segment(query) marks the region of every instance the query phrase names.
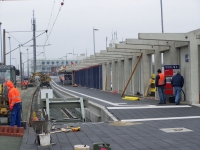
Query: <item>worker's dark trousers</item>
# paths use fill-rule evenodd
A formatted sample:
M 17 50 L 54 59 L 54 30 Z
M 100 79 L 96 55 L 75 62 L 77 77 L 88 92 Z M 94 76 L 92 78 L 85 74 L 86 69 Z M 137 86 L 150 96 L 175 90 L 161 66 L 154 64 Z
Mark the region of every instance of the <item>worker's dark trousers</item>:
M 21 127 L 21 114 L 20 116 L 21 112 L 21 104 L 20 103 L 16 103 L 14 106 L 12 111 L 11 112 L 11 122 L 10 126 L 14 126 L 16 122 L 17 126 L 17 127 Z

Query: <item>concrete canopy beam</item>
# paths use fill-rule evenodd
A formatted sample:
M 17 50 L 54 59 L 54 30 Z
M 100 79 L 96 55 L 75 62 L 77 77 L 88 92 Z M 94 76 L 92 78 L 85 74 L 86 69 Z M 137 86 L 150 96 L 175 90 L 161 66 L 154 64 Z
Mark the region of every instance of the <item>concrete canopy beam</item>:
M 109 49 L 108 47 L 107 51 L 110 52 L 115 52 L 128 53 L 134 54 L 135 53 L 141 53 L 145 51 L 146 50 L 141 50 L 127 49 Z M 154 50 L 151 50 L 152 53 Z
M 190 41 L 192 38 L 190 33 L 139 33 L 138 36 L 139 39 L 145 39 L 158 40 L 162 40 L 177 41 Z
M 107 52 L 102 52 L 99 54 L 108 55 L 115 55 L 128 56 L 132 55 L 134 53 L 127 53 L 119 52 L 115 52 L 105 51 Z
M 177 41 L 179 42 L 176 41 L 175 43 L 175 47 L 178 48 L 186 46 L 190 45 L 189 44 L 189 42 L 181 42 Z
M 95 58 L 91 58 L 87 60 L 88 62 L 88 60 L 91 61 L 95 62 L 96 61 L 102 61 L 115 60 L 119 59 L 120 58 L 107 57 L 93 57 Z
M 116 44 L 116 49 L 125 49 L 140 50 L 146 50 L 144 51 L 155 50 L 164 51 L 169 50 L 170 47 L 168 46 L 160 46 L 146 45 L 136 45 L 122 44 Z
M 147 45 L 162 46 L 170 46 L 175 44 L 175 46 L 176 48 L 186 46 L 188 46 L 189 42 L 183 42 L 185 41 L 180 42 L 182 41 L 176 42 L 174 44 L 174 41 L 170 41 L 164 40 L 165 41 L 157 40 L 152 40 L 146 39 L 148 40 L 136 39 L 126 39 L 126 44 L 137 45 Z
M 124 56 L 121 55 L 116 55 L 102 54 L 96 53 L 95 58 L 102 57 L 115 58 L 119 58 Z M 91 58 L 93 58 L 92 56 Z
M 170 45 L 172 41 L 165 41 L 153 40 L 149 40 L 135 39 L 126 39 L 126 44 L 135 45 L 147 45 L 162 46 L 169 46 Z
M 136 45 L 122 44 L 115 44 L 115 48 L 118 49 L 132 49 L 141 50 L 139 49 L 148 50 L 153 50 L 156 49 L 152 47 L 154 46 L 144 45 Z

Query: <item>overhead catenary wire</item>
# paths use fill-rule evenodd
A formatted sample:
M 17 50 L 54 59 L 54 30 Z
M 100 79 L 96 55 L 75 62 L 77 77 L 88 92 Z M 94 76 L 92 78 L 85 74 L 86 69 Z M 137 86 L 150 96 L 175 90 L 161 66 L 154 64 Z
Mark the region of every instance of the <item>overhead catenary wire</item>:
M 49 34 L 46 34 L 46 39 L 44 44 L 45 46 L 47 41 L 48 41 L 54 26 L 56 22 L 62 7 L 64 4 L 64 0 L 63 1 L 62 3 L 61 1 L 61 5 L 58 12 L 54 22 L 50 31 Z M 51 20 L 52 12 L 54 7 L 55 1 L 54 2 L 52 8 L 51 14 L 50 18 Z M 46 60 L 45 50 L 44 46 L 43 48 L 44 52 L 44 55 L 43 55 Z M 49 21 L 47 30 L 49 27 L 50 20 Z
M 54 9 L 55 1 L 56 0 L 54 0 L 52 8 L 51 13 L 48 24 L 47 29 L 48 30 L 51 19 L 53 10 Z
M 12 35 L 8 32 L 5 33 L 7 33 L 20 44 L 23 44 L 19 41 Z
M 34 32 L 32 31 L 7 31 L 7 33 L 22 32 Z M 37 32 L 43 32 L 47 30 L 41 30 L 39 31 L 34 31 Z
M 63 2 L 62 2 L 57 15 L 51 29 L 48 35 L 47 36 L 47 40 L 46 40 L 44 45 L 45 45 L 50 36 L 54 26 L 56 22 L 62 7 L 64 5 L 64 0 L 63 1 Z
M 5 33 L 7 33 L 14 39 L 21 45 L 23 44 L 12 35 L 8 32 Z M 50 44 L 46 45 L 36 45 L 36 47 L 40 47 L 49 46 Z M 34 45 L 30 45 L 28 46 L 22 46 L 25 47 L 30 47 Z
M 52 8 L 51 13 L 48 24 L 47 29 L 48 30 L 50 23 L 52 15 L 53 9 L 54 9 L 55 1 L 56 0 L 54 0 Z M 45 47 L 43 47 L 44 54 L 43 55 L 46 60 L 45 51 Z M 46 38 L 48 41 L 47 37 L 48 37 L 46 32 L 45 44 L 44 45 L 46 44 Z
M 26 61 L 22 63 L 26 63 L 26 62 L 31 60 L 35 57 L 32 58 L 27 60 L 28 61 Z M 39 53 L 41 54 L 36 55 L 36 57 L 42 54 L 44 52 Z
M 46 32 L 48 31 L 46 29 L 46 31 L 42 33 L 28 41 L 23 44 L 22 44 L 16 48 L 7 53 L 6 54 L 6 55 L 12 52 L 22 46 L 26 44 L 36 38 L 40 36 Z

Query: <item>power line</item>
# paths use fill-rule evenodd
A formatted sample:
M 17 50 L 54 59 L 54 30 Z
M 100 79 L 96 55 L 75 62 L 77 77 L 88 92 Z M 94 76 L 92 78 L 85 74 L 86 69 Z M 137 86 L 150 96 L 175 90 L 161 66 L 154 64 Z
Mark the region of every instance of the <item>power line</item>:
M 61 1 L 61 6 L 60 7 L 57 15 L 52 27 L 48 35 L 47 33 L 46 36 L 47 37 L 44 44 L 45 45 L 48 40 L 50 36 L 54 26 L 57 20 L 59 14 L 63 5 L 64 5 L 64 0 L 63 1 L 62 3 Z M 44 52 L 44 56 L 46 59 L 45 53 L 45 49 L 43 46 Z M 55 1 L 54 2 L 52 8 L 53 11 Z M 52 13 L 51 11 L 51 15 L 50 18 L 51 20 Z M 50 21 L 49 19 L 48 28 L 49 26 Z
M 33 32 L 31 31 L 7 31 L 7 33 L 11 33 L 20 32 Z M 42 30 L 40 31 L 34 31 L 37 32 L 43 32 L 47 30 Z
M 5 33 L 7 33 L 14 39 L 15 39 L 18 43 L 23 44 L 20 42 L 13 36 L 8 32 Z
M 38 37 L 48 31 L 46 29 L 46 31 L 42 33 L 28 41 L 14 49 L 7 53 L 6 54 L 6 55 L 17 49 L 22 46 L 26 44 L 34 39 Z
M 45 42 L 46 45 L 46 42 L 50 36 L 54 26 L 56 22 L 61 9 L 64 4 L 64 0 L 63 1 L 62 3 L 61 1 L 61 6 L 60 7 L 57 15 L 52 27 L 49 33 L 49 35 L 47 35 L 47 40 Z
M 44 52 L 39 53 L 41 54 L 35 55 L 38 56 L 40 55 Z M 28 60 L 28 61 L 32 60 L 34 57 Z M 28 62 L 26 61 L 24 62 L 22 63 L 24 63 Z
M 54 8 L 55 0 L 54 0 L 52 8 L 51 13 L 48 24 L 47 29 L 48 30 L 50 22 L 52 16 L 52 12 Z

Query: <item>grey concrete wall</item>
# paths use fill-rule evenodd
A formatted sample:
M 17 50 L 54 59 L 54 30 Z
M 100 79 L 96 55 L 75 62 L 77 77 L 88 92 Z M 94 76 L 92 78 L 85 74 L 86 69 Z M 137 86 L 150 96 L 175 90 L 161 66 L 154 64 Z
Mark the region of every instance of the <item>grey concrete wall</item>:
M 190 82 L 189 78 L 190 80 L 189 75 L 190 77 L 189 71 L 188 71 L 190 66 L 189 63 L 190 62 L 185 62 L 185 55 L 188 54 L 189 54 L 189 52 L 188 47 L 182 47 L 181 49 L 180 47 L 179 54 L 180 52 L 179 56 L 180 54 L 179 59 L 180 57 L 179 63 L 180 67 L 181 75 L 183 75 L 185 81 L 183 89 L 185 92 L 186 97 L 186 101 L 189 101 L 190 86 Z
M 122 67 L 123 69 L 122 64 L 122 62 L 119 58 L 117 62 L 118 64 L 118 89 L 119 93 L 121 93 L 123 89 L 123 71 Z
M 102 65 L 102 83 L 103 81 L 102 86 L 103 86 L 102 89 L 104 92 L 106 89 L 106 64 L 104 62 Z
M 107 62 L 106 65 L 106 69 L 107 83 L 107 90 L 110 91 L 111 91 L 111 66 L 110 62 Z
M 116 67 L 116 62 L 113 60 L 111 64 L 112 76 L 112 80 L 111 78 L 112 84 L 112 91 L 116 91 L 117 89 L 117 78 L 116 74 L 117 76 L 116 70 L 117 72 Z
M 144 93 L 147 87 L 149 81 L 151 77 L 151 64 L 150 59 L 151 61 L 151 55 L 147 55 L 144 53 L 142 57 L 141 63 L 142 65 L 141 69 L 142 68 L 141 72 L 142 74 L 141 78 L 142 76 L 141 81 L 141 94 L 145 95 L 144 94 Z
M 163 53 L 163 65 L 172 65 L 172 63 L 171 63 L 169 58 L 170 56 L 170 51 L 167 51 Z M 176 57 L 176 59 L 177 59 L 177 58 Z
M 132 80 L 133 82 L 133 77 L 132 75 L 129 85 L 130 83 L 130 94 L 134 95 L 132 94 L 134 94 L 133 91 L 133 87 Z M 133 67 L 132 66 L 132 59 L 133 58 L 129 59 L 129 71 L 130 75 L 131 75 Z
M 115 72 L 116 76 L 116 89 L 118 92 L 119 88 L 119 77 L 118 70 L 119 68 L 118 67 L 119 65 L 117 60 L 115 63 L 116 68 Z
M 133 86 L 132 84 L 133 88 L 133 89 L 132 93 L 135 94 L 137 94 L 135 93 L 140 91 L 139 88 L 139 70 L 140 70 L 138 65 L 133 75 L 132 80 L 133 78 L 132 82 Z M 137 60 L 138 59 L 137 54 L 133 54 L 132 61 L 132 68 L 131 72 L 133 70 L 136 64 Z
M 125 57 L 124 62 L 124 89 L 127 83 L 128 83 L 128 79 L 130 78 L 130 67 L 129 58 L 127 57 Z M 131 94 L 131 83 L 129 83 L 126 89 L 125 93 L 127 94 Z
M 85 108 L 85 113 L 86 117 L 90 119 L 93 122 L 103 122 L 114 121 L 118 121 L 105 107 L 93 102 L 90 102 L 89 100 L 89 108 Z
M 200 44 L 199 40 L 199 38 L 197 43 L 196 35 L 194 34 L 193 34 L 191 36 L 189 47 L 190 66 L 188 70 L 190 73 L 189 79 L 190 85 L 190 102 L 191 104 L 195 104 L 199 103 L 199 74 L 198 70 L 199 66 L 198 61 L 198 44 Z

